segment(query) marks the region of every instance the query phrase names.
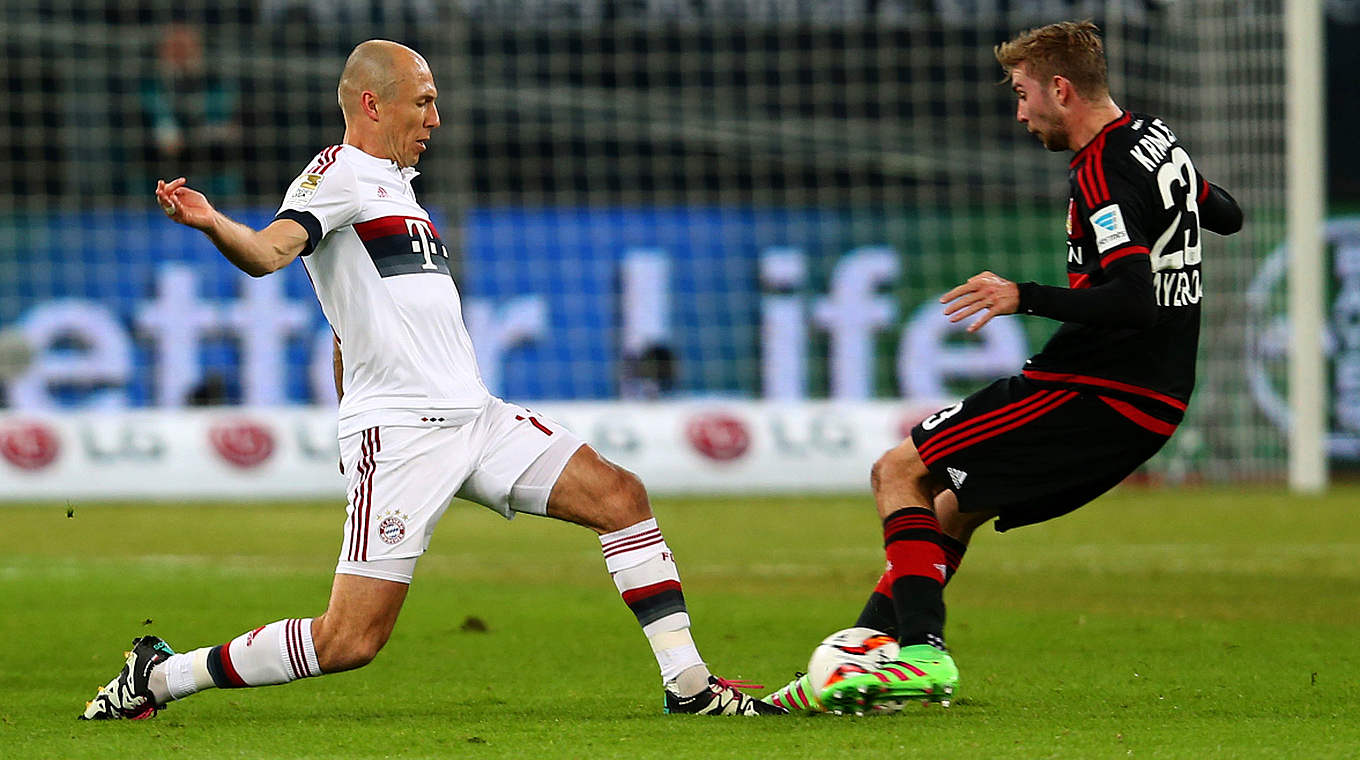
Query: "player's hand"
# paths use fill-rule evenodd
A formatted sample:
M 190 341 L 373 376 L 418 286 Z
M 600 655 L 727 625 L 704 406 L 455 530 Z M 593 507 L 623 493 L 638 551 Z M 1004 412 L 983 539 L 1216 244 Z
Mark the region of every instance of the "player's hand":
M 1019 290 L 1016 284 L 988 271 L 984 271 L 970 278 L 964 283 L 954 288 L 939 299 L 941 303 L 946 304 L 945 313 L 954 324 L 981 312 L 981 316 L 966 328 L 968 332 L 975 332 L 995 316 L 1016 313 L 1019 303 Z
M 179 223 L 199 229 L 205 229 L 211 225 L 216 212 L 204 195 L 186 186 L 186 178 L 180 177 L 168 183 L 163 180 L 158 180 L 155 195 L 158 204 L 168 217 Z

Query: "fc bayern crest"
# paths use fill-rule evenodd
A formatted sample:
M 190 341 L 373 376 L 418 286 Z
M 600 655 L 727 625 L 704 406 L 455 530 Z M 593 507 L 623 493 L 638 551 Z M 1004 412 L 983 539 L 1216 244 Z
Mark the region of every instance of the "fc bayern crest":
M 401 518 L 394 515 L 385 518 L 379 523 L 378 530 L 378 534 L 382 541 L 390 545 L 394 545 L 400 542 L 405 535 L 406 529 L 404 522 Z

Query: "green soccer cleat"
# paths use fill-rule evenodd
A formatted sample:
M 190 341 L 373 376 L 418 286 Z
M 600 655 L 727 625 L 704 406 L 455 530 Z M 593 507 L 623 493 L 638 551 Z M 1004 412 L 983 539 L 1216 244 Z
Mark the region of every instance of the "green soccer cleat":
M 822 712 L 824 708 L 816 693 L 807 674 L 801 672 L 796 674 L 795 678 L 783 687 L 761 699 L 762 702 L 784 708 L 789 711 Z
M 944 707 L 949 707 L 958 682 L 958 670 L 952 658 L 948 653 L 929 645 L 903 646 L 897 658 L 866 674 L 849 677 L 826 687 L 820 698 L 826 710 L 838 714 L 862 714 L 876 710 L 891 709 L 904 701 L 917 700 L 940 703 Z

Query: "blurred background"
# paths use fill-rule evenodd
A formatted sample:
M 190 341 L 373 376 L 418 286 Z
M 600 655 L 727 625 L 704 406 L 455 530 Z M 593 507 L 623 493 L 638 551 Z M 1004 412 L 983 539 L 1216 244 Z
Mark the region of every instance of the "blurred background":
M 334 87 L 347 52 L 364 38 L 394 38 L 424 53 L 436 75 L 442 119 L 415 186 L 452 250 L 466 318 L 491 392 L 550 411 L 652 482 L 675 488 L 862 487 L 870 462 L 918 418 L 1020 365 L 1057 325 L 1040 319 L 1001 318 L 972 338 L 947 325 L 935 298 L 984 267 L 1012 279 L 1063 282 L 1067 156 L 1047 153 L 1018 124 L 991 47 L 1024 27 L 1089 16 L 1105 29 L 1113 94 L 1123 107 L 1164 117 L 1206 177 L 1232 191 L 1248 214 L 1243 234 L 1208 240 L 1200 383 L 1187 423 L 1142 476 L 1157 482 L 1282 480 L 1286 453 L 1284 266 L 1285 98 L 1283 0 L 1195 0 L 244 0 L 3 0 L 0 121 L 0 439 L 0 499 L 90 492 L 133 495 L 337 493 L 329 332 L 300 264 L 258 281 L 238 273 L 198 234 L 167 222 L 151 200 L 155 180 L 183 175 L 222 209 L 257 228 L 270 220 L 288 183 L 316 153 L 344 135 Z M 1360 223 L 1360 149 L 1345 127 L 1360 118 L 1349 90 L 1359 63 L 1360 1 L 1326 2 L 1327 98 L 1328 240 L 1328 451 L 1336 472 L 1360 466 Z

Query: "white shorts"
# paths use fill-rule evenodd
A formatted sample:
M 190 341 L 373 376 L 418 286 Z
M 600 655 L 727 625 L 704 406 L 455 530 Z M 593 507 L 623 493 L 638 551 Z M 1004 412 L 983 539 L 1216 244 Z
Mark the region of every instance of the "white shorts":
M 472 419 L 458 426 L 386 426 L 369 428 L 340 439 L 341 460 L 348 478 L 348 505 L 342 547 L 336 572 L 410 583 L 416 560 L 427 548 L 436 525 L 454 496 L 484 505 L 509 519 L 517 512 L 545 515 L 550 491 L 568 462 L 583 441 L 555 420 L 494 398 Z

